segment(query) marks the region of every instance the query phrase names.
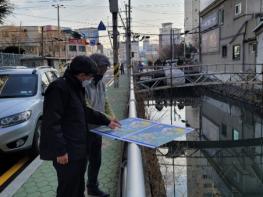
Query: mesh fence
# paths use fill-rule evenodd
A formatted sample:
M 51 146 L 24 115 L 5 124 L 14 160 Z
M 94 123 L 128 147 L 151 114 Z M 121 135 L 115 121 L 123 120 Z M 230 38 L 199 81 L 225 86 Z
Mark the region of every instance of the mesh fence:
M 17 66 L 21 65 L 21 58 L 26 57 L 32 57 L 32 55 L 18 54 L 4 53 L 0 53 L 0 67 L 5 66 Z

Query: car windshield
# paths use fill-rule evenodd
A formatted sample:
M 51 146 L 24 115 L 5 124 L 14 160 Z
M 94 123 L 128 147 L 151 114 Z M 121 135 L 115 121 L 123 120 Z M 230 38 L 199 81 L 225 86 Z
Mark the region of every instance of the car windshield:
M 0 98 L 5 98 L 24 97 L 28 97 L 33 96 L 36 94 L 37 88 L 37 75 L 29 74 L 6 74 L 4 75 L 0 75 Z

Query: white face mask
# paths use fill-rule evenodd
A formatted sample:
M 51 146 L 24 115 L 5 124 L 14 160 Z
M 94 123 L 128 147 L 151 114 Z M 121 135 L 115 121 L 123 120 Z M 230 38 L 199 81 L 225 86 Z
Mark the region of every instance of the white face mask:
M 82 82 L 82 86 L 84 87 L 90 85 L 92 83 L 92 79 L 88 80 L 86 80 Z

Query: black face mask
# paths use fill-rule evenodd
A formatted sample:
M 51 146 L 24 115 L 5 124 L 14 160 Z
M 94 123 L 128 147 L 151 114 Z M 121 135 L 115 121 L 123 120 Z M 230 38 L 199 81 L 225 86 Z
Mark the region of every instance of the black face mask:
M 100 80 L 102 80 L 103 76 L 104 75 L 100 75 L 96 74 L 94 77 L 94 79 L 93 79 L 96 85 L 97 85 Z

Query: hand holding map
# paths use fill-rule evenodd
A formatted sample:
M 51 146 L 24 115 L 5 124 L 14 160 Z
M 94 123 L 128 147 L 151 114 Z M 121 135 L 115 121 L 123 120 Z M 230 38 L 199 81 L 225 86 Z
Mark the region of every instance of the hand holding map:
M 109 125 L 107 126 L 112 129 L 120 128 L 121 127 L 121 123 L 116 119 L 112 119 Z

